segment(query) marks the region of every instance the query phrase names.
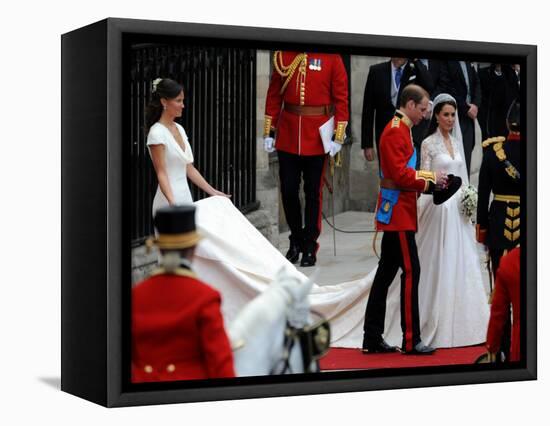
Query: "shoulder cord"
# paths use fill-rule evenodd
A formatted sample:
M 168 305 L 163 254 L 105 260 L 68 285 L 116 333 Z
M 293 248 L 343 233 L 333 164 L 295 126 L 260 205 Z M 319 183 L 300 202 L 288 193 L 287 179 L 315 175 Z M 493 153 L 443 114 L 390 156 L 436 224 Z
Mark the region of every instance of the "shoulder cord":
M 307 54 L 301 53 L 297 55 L 289 66 L 285 66 L 283 62 L 283 55 L 282 51 L 276 51 L 273 56 L 273 61 L 274 67 L 276 71 L 281 77 L 286 78 L 280 91 L 281 95 L 284 92 L 299 65 L 307 58 Z

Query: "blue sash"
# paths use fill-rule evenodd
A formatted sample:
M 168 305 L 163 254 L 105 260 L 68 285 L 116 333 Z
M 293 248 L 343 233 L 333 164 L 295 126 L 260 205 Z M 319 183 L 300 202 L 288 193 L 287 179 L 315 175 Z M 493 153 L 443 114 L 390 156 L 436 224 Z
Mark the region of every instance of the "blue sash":
M 381 200 L 378 210 L 376 214 L 376 220 L 384 224 L 389 224 L 392 216 L 393 208 L 398 201 L 399 195 L 401 191 L 396 189 L 380 188 Z M 407 167 L 415 169 L 416 165 L 416 160 L 417 156 L 416 149 L 413 149 L 413 153 L 407 164 Z M 380 168 L 380 177 L 383 178 L 383 174 Z

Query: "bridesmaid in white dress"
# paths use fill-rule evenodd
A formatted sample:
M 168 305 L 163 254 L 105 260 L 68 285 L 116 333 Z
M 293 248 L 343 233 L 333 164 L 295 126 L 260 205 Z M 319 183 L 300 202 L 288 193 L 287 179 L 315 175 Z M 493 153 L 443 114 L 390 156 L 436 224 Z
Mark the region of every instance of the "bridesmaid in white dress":
M 153 85 L 152 99 L 147 108 L 146 115 L 146 123 L 148 132 L 147 144 L 159 184 L 154 199 L 152 208 L 154 216 L 157 209 L 164 206 L 189 203 L 193 202 L 188 183 L 188 179 L 209 195 L 231 196 L 213 188 L 193 165 L 193 154 L 184 128 L 173 120 L 181 116 L 184 106 L 184 92 L 182 86 L 173 80 L 165 78 L 154 80 Z
M 433 204 L 431 195 L 421 195 L 418 206 L 418 226 L 417 241 L 421 270 L 419 289 L 419 304 L 422 332 L 427 341 L 436 342 L 437 347 L 452 347 L 469 345 L 484 342 L 489 315 L 488 299 L 483 283 L 478 248 L 475 239 L 475 229 L 470 220 L 461 213 L 460 206 L 462 191 L 458 190 L 452 198 L 440 205 Z M 462 177 L 463 187 L 468 186 L 468 176 L 465 163 L 459 124 L 456 114 L 456 102 L 453 97 L 447 94 L 441 94 L 434 99 L 432 119 L 428 131 L 428 137 L 423 141 L 421 149 L 421 170 L 441 170 Z

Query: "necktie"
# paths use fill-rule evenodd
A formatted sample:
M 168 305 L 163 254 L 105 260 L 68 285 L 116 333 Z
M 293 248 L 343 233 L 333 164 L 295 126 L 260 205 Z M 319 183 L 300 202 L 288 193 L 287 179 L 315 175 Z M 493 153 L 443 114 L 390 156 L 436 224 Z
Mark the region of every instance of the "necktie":
M 401 68 L 397 68 L 395 74 L 395 80 L 396 88 L 399 89 L 400 85 L 400 83 L 402 75 L 402 70 Z

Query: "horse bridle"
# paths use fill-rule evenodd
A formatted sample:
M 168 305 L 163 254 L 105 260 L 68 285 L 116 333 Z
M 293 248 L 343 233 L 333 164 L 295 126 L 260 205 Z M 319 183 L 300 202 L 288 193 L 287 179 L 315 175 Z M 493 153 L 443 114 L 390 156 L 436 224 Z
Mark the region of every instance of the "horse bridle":
M 304 373 L 316 372 L 311 369 L 313 361 L 318 368 L 318 360 L 328 352 L 330 344 L 330 324 L 320 313 L 312 311 L 313 315 L 318 317 L 317 321 L 310 325 L 300 328 L 293 327 L 287 320 L 285 330 L 285 334 L 283 344 L 283 356 L 274 366 L 270 371 L 270 374 L 293 374 L 290 362 L 290 357 L 296 338 L 300 343 Z M 282 369 L 277 372 L 277 367 L 282 364 Z

